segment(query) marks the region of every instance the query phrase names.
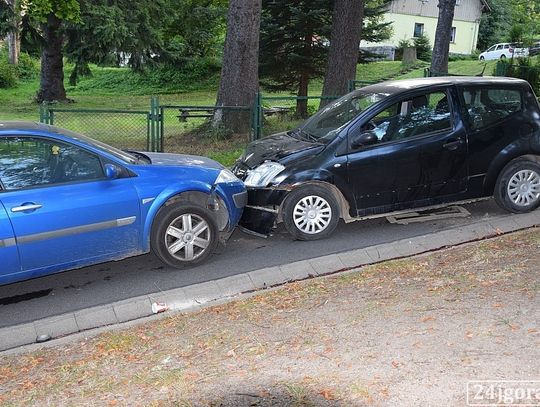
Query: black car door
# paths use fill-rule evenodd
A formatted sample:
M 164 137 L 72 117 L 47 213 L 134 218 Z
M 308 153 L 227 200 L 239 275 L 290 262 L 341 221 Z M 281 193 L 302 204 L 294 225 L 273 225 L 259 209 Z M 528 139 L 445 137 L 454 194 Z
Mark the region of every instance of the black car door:
M 348 157 L 348 177 L 354 191 L 359 216 L 416 206 L 420 206 L 443 201 L 448 197 L 466 191 L 467 169 L 467 145 L 466 134 L 457 110 L 457 98 L 453 88 L 411 93 L 394 103 L 383 107 L 361 126 L 349 133 L 350 149 Z M 367 130 L 376 135 L 376 142 L 370 145 L 353 148 L 355 138 Z

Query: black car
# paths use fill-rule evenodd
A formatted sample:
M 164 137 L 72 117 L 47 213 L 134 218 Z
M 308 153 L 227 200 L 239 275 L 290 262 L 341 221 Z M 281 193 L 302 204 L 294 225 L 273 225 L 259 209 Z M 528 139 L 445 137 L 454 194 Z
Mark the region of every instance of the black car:
M 282 222 L 294 238 L 302 240 L 312 240 L 326 237 L 333 232 L 341 218 L 346 222 L 387 215 L 392 212 L 431 207 L 492 196 L 502 208 L 515 213 L 533 211 L 540 203 L 540 109 L 534 92 L 526 81 L 508 78 L 472 77 L 438 77 L 384 82 L 359 89 L 329 104 L 294 130 L 274 135 L 251 143 L 232 169 L 248 186 L 248 203 L 240 224 L 245 228 L 261 234 L 269 234 L 277 222 Z

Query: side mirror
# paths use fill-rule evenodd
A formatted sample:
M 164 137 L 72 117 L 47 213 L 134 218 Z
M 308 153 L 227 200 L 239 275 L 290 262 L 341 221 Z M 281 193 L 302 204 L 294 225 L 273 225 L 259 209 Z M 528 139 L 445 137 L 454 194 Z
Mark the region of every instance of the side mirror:
M 120 175 L 121 171 L 119 167 L 113 164 L 105 164 L 104 168 L 105 170 L 105 175 L 107 179 L 117 179 Z
M 352 137 L 351 146 L 354 149 L 375 144 L 378 142 L 378 138 L 376 134 L 373 130 L 368 130 Z

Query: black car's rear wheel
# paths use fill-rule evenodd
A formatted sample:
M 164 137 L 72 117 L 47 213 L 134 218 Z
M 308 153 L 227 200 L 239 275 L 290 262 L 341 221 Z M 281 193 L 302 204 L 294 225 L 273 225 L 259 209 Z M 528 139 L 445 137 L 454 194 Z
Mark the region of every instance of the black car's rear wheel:
M 156 217 L 152 230 L 151 241 L 151 246 L 155 254 L 165 263 L 176 268 L 201 263 L 214 251 L 218 241 L 218 227 L 212 215 L 207 209 L 187 203 L 169 205 L 161 209 Z
M 519 158 L 512 161 L 504 168 L 499 176 L 495 187 L 494 196 L 497 203 L 503 208 L 514 213 L 519 213 L 528 212 L 537 208 L 540 204 L 540 165 L 535 161 L 525 158 Z
M 333 233 L 339 221 L 339 207 L 332 193 L 327 189 L 318 185 L 308 185 L 295 189 L 288 195 L 283 205 L 283 220 L 286 228 L 293 237 L 299 240 L 315 240 L 327 237 Z

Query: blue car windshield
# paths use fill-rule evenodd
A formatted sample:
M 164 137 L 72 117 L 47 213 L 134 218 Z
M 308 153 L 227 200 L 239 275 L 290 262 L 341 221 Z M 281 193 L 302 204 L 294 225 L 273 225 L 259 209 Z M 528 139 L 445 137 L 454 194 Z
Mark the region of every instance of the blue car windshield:
M 111 146 L 107 144 L 102 142 L 80 134 L 73 132 L 69 130 L 62 129 L 61 134 L 65 135 L 73 139 L 77 140 L 101 150 L 129 164 L 136 164 L 141 161 L 134 155 L 130 153 Z
M 326 143 L 334 139 L 340 129 L 357 117 L 360 113 L 388 96 L 390 94 L 369 92 L 360 90 L 350 93 L 330 103 L 307 120 L 295 131 L 291 133 L 312 141 Z

